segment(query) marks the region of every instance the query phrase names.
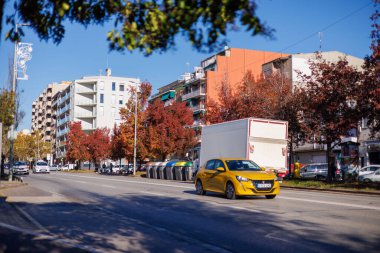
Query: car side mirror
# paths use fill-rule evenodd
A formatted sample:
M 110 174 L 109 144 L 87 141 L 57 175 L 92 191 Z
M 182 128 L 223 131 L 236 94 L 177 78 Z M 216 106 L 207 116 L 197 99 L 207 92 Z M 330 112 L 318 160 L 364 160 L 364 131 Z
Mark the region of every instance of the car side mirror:
M 217 171 L 222 172 L 226 171 L 225 170 L 223 167 L 219 167 L 218 166 Z
M 266 171 L 266 168 L 262 167 L 259 168 L 263 171 Z

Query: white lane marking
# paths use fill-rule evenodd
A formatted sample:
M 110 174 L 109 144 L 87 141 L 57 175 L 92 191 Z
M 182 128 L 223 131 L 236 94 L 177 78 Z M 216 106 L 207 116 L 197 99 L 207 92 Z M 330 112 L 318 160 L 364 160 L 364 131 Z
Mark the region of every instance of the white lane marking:
M 137 184 L 152 185 L 163 186 L 175 188 L 191 189 L 195 189 L 195 187 L 193 185 L 192 187 L 188 186 L 178 185 L 174 185 L 159 183 L 145 182 L 129 180 L 123 180 L 113 179 L 102 177 L 96 177 L 84 176 L 80 176 L 66 175 L 64 176 L 78 177 L 92 179 L 101 180 L 116 181 L 114 182 L 132 183 Z M 57 179 L 61 179 L 63 178 L 59 178 Z
M 221 207 L 225 207 L 239 210 L 247 211 L 257 213 L 262 213 L 262 212 L 258 210 L 252 209 L 247 208 L 238 206 L 233 206 L 229 205 L 221 204 L 214 202 L 207 202 L 207 203 Z
M 161 196 L 166 196 L 164 194 L 156 193 L 145 191 L 140 191 L 140 193 L 143 193 L 152 195 Z
M 306 202 L 323 204 L 340 206 L 356 208 L 365 209 L 377 210 L 380 211 L 380 207 L 371 206 L 365 205 L 359 205 L 343 203 L 335 202 L 324 201 L 314 200 L 308 199 L 296 198 L 280 196 L 277 198 L 282 199 L 288 200 L 301 201 Z
M 101 185 L 100 186 L 108 188 L 116 189 L 117 187 L 103 184 Z
M 36 232 L 32 230 L 18 227 L 8 224 L 0 222 L 0 227 L 6 228 L 11 230 L 25 234 L 34 236 L 39 238 L 40 239 L 44 239 L 52 241 L 69 248 L 76 248 L 92 252 L 105 252 L 102 250 L 96 249 L 90 246 L 84 245 L 70 241 L 69 239 L 62 239 L 57 237 L 57 236 Z
M 45 228 L 36 220 L 30 215 L 26 212 L 20 207 L 16 205 L 13 205 L 16 209 L 24 215 L 28 220 L 42 231 L 48 234 L 51 233 Z

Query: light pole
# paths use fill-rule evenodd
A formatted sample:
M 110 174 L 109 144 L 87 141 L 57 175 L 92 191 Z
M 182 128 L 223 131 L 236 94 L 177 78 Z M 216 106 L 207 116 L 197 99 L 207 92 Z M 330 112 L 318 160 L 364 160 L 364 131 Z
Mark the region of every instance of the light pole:
M 133 175 L 137 174 L 136 173 L 136 158 L 137 140 L 137 101 L 138 103 L 137 96 L 137 92 L 138 84 L 140 83 L 134 82 L 135 84 L 135 112 L 134 119 L 135 117 L 134 131 L 134 153 L 133 170 Z
M 31 60 L 32 44 L 28 43 L 20 43 L 17 39 L 14 43 L 14 52 L 13 67 L 12 90 L 14 109 L 14 113 L 13 122 L 10 128 L 9 134 L 10 144 L 9 165 L 10 163 L 9 170 L 9 180 L 11 181 L 13 177 L 13 148 L 14 140 L 15 120 L 17 119 L 16 96 L 16 79 L 27 80 L 28 76 L 26 74 L 26 62 Z M 18 35 L 18 26 L 29 26 L 29 24 L 16 24 L 15 31 Z M 24 74 L 22 77 L 18 77 L 18 73 L 19 69 Z

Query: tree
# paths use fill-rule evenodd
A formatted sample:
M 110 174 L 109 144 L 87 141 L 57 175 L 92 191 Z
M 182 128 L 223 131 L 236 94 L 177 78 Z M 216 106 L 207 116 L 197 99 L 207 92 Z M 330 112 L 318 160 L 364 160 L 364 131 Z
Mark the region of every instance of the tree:
M 380 26 L 378 22 L 380 15 L 378 8 L 371 17 L 373 22 L 371 36 L 372 40 L 371 47 L 372 54 L 366 57 L 363 66 L 364 74 L 363 87 L 359 92 L 361 93 L 360 96 L 369 98 L 370 99 L 359 100 L 358 105 L 363 111 L 363 115 L 367 116 L 369 127 L 371 131 L 371 136 L 380 138 L 380 86 L 379 88 L 380 79 Z M 378 5 L 380 1 L 376 0 L 374 5 Z
M 36 157 L 34 154 L 34 150 L 32 150 L 32 136 L 27 134 L 19 133 L 16 138 L 14 142 L 14 148 L 13 146 L 14 151 L 14 155 L 15 159 L 21 160 L 24 161 L 30 161 L 32 157 Z
M 49 154 L 51 153 L 51 143 L 49 142 L 44 141 L 42 136 L 40 132 L 37 130 L 38 131 L 34 131 L 31 135 L 30 142 L 30 148 L 32 151 L 30 154 L 31 156 L 36 158 L 36 160 L 38 160 L 42 158 L 44 158 Z
M 89 159 L 95 163 L 93 164 L 98 164 L 103 160 L 109 157 L 110 155 L 110 150 L 111 148 L 110 143 L 109 132 L 110 132 L 108 128 L 97 128 L 87 136 L 86 143 L 89 155 Z
M 12 102 L 14 97 L 12 92 L 5 89 L 0 90 L 0 120 L 3 124 L 3 137 L 6 136 L 7 132 L 9 131 L 9 127 L 12 125 L 13 121 L 13 117 L 15 109 L 14 103 Z M 7 138 L 3 138 L 3 140 L 5 139 Z
M 119 164 L 121 165 L 121 159 L 125 157 L 125 147 L 121 134 L 121 130 L 115 124 L 113 129 L 113 133 L 111 137 L 110 146 L 110 155 L 111 159 L 115 160 L 119 160 Z
M 236 95 L 232 90 L 227 78 L 226 76 L 222 81 L 219 88 L 218 94 L 219 100 L 217 101 L 211 99 L 206 102 L 207 112 L 206 110 L 205 119 L 206 123 L 218 123 L 238 119 L 243 117 L 238 114 L 238 99 Z M 247 104 L 244 105 L 247 106 Z
M 163 102 L 159 100 L 155 100 L 154 103 L 149 105 L 146 111 L 146 117 L 147 135 L 148 145 L 147 149 L 149 150 L 153 157 L 159 158 L 165 160 L 168 156 L 173 154 L 184 158 L 186 152 L 196 144 L 195 133 L 193 129 L 187 127 L 193 123 L 193 112 L 187 107 L 185 102 L 175 102 L 171 105 L 165 107 Z
M 194 1 L 181 0 L 177 1 L 166 0 L 162 1 L 134 1 L 114 0 L 103 1 L 99 0 L 89 1 L 67 0 L 63 1 L 51 0 L 20 0 L 15 3 L 16 13 L 21 22 L 30 24 L 41 40 L 52 40 L 56 44 L 60 43 L 65 34 L 64 22 L 78 23 L 86 27 L 94 24 L 101 25 L 113 20 L 115 28 L 107 34 L 107 38 L 110 43 L 110 48 L 121 51 L 138 49 L 149 55 L 155 50 L 164 51 L 175 45 L 175 36 L 180 33 L 198 50 L 211 49 L 218 50 L 222 46 L 226 45 L 226 35 L 228 28 L 236 30 L 238 21 L 253 35 L 261 34 L 271 37 L 272 31 L 256 15 L 256 2 L 248 0 L 220 0 L 208 1 L 204 0 Z M 7 34 L 7 38 L 15 40 L 24 35 L 21 28 L 18 35 L 13 28 Z M 7 23 L 16 24 L 16 14 L 7 16 Z M 5 0 L 0 3 L 0 22 L 2 17 Z
M 125 107 L 120 109 L 120 113 L 122 121 L 119 128 L 120 130 L 120 137 L 124 145 L 125 156 L 129 161 L 133 160 L 134 140 L 135 118 L 135 111 L 136 101 L 135 96 L 136 92 L 135 87 L 131 87 L 130 92 L 131 96 L 127 102 Z M 138 136 L 136 144 L 137 148 L 136 156 L 141 160 L 145 158 L 150 156 L 146 147 L 146 144 L 149 140 L 146 139 L 145 113 L 145 109 L 148 103 L 148 99 L 151 94 L 152 87 L 149 82 L 142 82 L 137 93 L 137 136 Z
M 274 74 L 259 78 L 258 80 L 255 80 L 251 72 L 247 72 L 244 76 L 240 84 L 234 92 L 229 84 L 226 80 L 222 81 L 218 92 L 219 100 L 215 101 L 211 100 L 207 102 L 206 122 L 215 123 L 240 119 L 249 117 L 268 118 L 282 120 L 287 120 L 286 106 L 291 96 L 291 86 L 290 81 L 279 74 Z
M 72 122 L 69 126 L 69 131 L 67 137 L 67 147 L 66 158 L 71 162 L 79 162 L 89 160 L 90 156 L 87 148 L 86 141 L 87 136 L 86 135 L 83 131 L 81 127 L 81 122 Z
M 368 100 L 361 96 L 362 80 L 362 73 L 353 67 L 349 65 L 348 61 L 344 58 L 335 63 L 326 62 L 318 53 L 315 61 L 310 62 L 311 75 L 301 74 L 302 86 L 296 88 L 295 93 L 299 98 L 299 102 L 301 106 L 303 131 L 308 142 L 315 142 L 315 138 L 319 143 L 326 144 L 327 149 L 326 156 L 328 163 L 328 180 L 331 180 L 333 176 L 333 161 L 331 158 L 331 153 L 334 146 L 339 144 L 342 136 L 346 136 L 349 130 L 356 128 L 358 123 L 363 116 L 362 112 L 357 104 L 360 99 Z

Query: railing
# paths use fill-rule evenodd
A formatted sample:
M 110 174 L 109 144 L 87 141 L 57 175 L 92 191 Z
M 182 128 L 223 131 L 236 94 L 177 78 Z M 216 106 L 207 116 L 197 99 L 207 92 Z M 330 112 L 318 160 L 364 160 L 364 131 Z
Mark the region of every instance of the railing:
M 204 104 L 201 104 L 191 107 L 190 108 L 193 112 L 201 110 L 204 110 L 205 108 Z
M 183 101 L 194 97 L 202 96 L 206 95 L 205 93 L 205 89 L 201 89 L 203 88 L 199 89 L 198 89 L 192 92 L 182 95 L 182 99 Z
M 59 115 L 67 111 L 70 107 L 70 105 L 66 105 L 65 107 L 59 109 L 58 111 L 58 115 Z
M 96 101 L 94 100 L 78 100 L 80 101 L 76 101 L 76 105 L 92 105 L 96 104 Z
M 66 128 L 62 130 L 58 130 L 57 136 L 61 136 L 66 134 L 67 132 L 68 134 L 69 128 Z
M 85 88 L 80 88 L 76 89 L 76 92 L 79 93 L 95 93 L 96 91 L 95 89 Z
M 62 119 L 58 119 L 57 124 L 59 126 L 69 121 L 69 116 L 66 116 L 66 117 Z

